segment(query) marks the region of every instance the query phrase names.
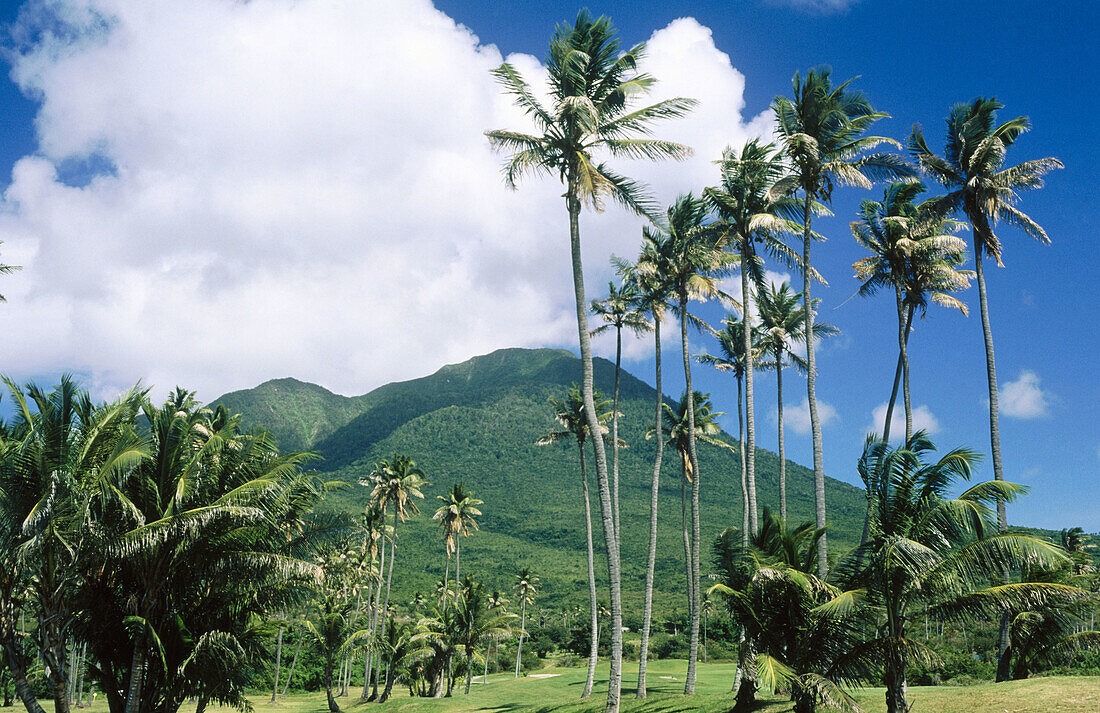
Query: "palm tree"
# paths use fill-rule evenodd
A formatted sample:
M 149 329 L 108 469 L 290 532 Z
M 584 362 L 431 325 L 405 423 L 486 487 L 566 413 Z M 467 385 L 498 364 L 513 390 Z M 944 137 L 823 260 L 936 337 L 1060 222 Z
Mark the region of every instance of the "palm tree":
M 637 308 L 639 295 L 636 285 L 629 281 L 625 281 L 618 289 L 613 282 L 608 282 L 608 297 L 591 302 L 591 311 L 596 315 L 602 317 L 605 323 L 592 331 L 593 337 L 613 327 L 616 333 L 615 383 L 612 406 L 611 433 L 613 458 L 612 471 L 612 496 L 614 521 L 616 538 L 620 536 L 619 521 L 619 466 L 618 427 L 621 363 L 622 329 L 629 329 L 637 335 L 647 330 L 649 326 L 644 316 Z
M 705 189 L 704 198 L 720 218 L 716 226 L 723 232 L 730 247 L 739 254 L 744 321 L 741 336 L 743 343 L 739 352 L 747 358 L 744 370 L 746 417 L 745 457 L 750 529 L 756 531 L 758 518 L 755 473 L 755 431 L 753 378 L 754 358 L 750 281 L 756 286 L 764 282 L 763 262 L 758 253 L 758 246 L 788 265 L 798 264 L 798 257 L 779 238 L 785 233 L 798 233 L 799 226 L 779 214 L 791 211 L 790 199 L 781 198 L 777 204 L 769 195 L 770 187 L 784 175 L 785 168 L 780 153 L 773 144 L 754 138 L 747 141 L 740 151 L 728 147 L 719 162 L 721 169 L 721 186 Z
M 725 251 L 724 238 L 720 231 L 707 229 L 704 223 L 707 212 L 706 204 L 689 194 L 679 197 L 667 210 L 665 227 L 643 229 L 653 242 L 670 241 L 665 277 L 670 285 L 670 294 L 676 297 L 676 307 L 680 320 L 681 344 L 685 377 L 688 423 L 694 418 L 693 398 L 687 332 L 689 320 L 699 328 L 703 324 L 688 313 L 688 303 L 692 300 L 705 300 L 717 297 L 729 299 L 719 288 L 719 280 L 730 272 L 737 257 Z M 700 529 L 698 506 L 701 475 L 695 451 L 695 428 L 687 428 L 687 452 L 692 465 L 692 545 L 689 565 L 694 573 L 689 588 L 691 619 L 691 638 L 685 693 L 694 693 L 695 667 L 698 651 L 699 620 L 697 603 L 700 599 L 698 582 Z M 667 236 L 653 235 L 663 231 Z
M 771 351 L 774 360 L 762 364 L 762 368 L 775 368 L 777 381 L 777 417 L 780 497 L 780 520 L 787 521 L 786 473 L 783 412 L 783 391 L 782 372 L 788 361 L 802 373 L 806 373 L 807 363 L 802 357 L 793 351 L 794 346 L 805 339 L 805 307 L 800 308 L 801 293 L 792 293 L 788 282 L 771 284 L 755 293 L 761 327 L 759 341 L 762 349 Z M 840 330 L 828 323 L 815 321 L 813 331 L 815 339 L 836 335 Z M 812 304 L 815 310 L 819 300 L 815 299 Z
M 852 587 L 865 588 L 869 602 L 882 610 L 885 620 L 878 637 L 860 645 L 859 654 L 872 654 L 882 662 L 888 713 L 907 713 L 906 671 L 910 661 L 934 662 L 936 654 L 907 636 L 908 613 L 923 601 L 935 617 L 948 620 L 982 620 L 1005 611 L 1047 606 L 1069 606 L 1089 600 L 1089 594 L 1069 585 L 1030 582 L 1003 584 L 974 590 L 974 583 L 1003 568 L 1057 563 L 1067 558 L 1057 547 L 1035 537 L 1008 532 L 986 533 L 996 527 L 991 522 L 996 501 L 1013 500 L 1027 489 L 1016 484 L 993 480 L 974 485 L 952 500 L 947 496 L 960 480 L 967 481 L 978 454 L 964 448 L 952 450 L 933 463 L 926 460 L 936 448 L 921 430 L 901 447 L 893 449 L 871 433 L 859 463 L 860 476 L 872 487 L 876 498 L 871 537 L 838 564 L 838 576 Z
M 802 262 L 807 357 L 807 391 L 813 446 L 816 523 L 819 528 L 826 527 L 826 515 L 822 442 L 816 395 L 816 364 L 813 331 L 814 316 L 811 284 L 813 277 L 810 252 L 813 238 L 812 217 L 815 207 L 830 202 L 834 185 L 851 185 L 867 188 L 876 180 L 892 180 L 911 176 L 914 172 L 896 156 L 888 153 L 863 154 L 868 150 L 883 143 L 898 143 L 888 138 L 862 136 L 874 122 L 889 115 L 874 111 L 863 94 L 847 90 L 850 80 L 836 87 L 832 87 L 829 69 L 810 70 L 804 81 L 797 72 L 793 79 L 794 98 L 776 97 L 772 104 L 782 147 L 791 171 L 773 186 L 772 195 L 776 197 L 802 192 L 803 247 Z M 827 541 L 823 536 L 818 544 L 818 576 L 823 578 L 827 570 Z
M 592 635 L 586 684 L 582 692 L 582 698 L 590 697 L 595 675 L 598 653 L 598 620 L 593 539 L 585 454 L 585 445 L 590 434 L 584 410 L 584 402 L 579 388 L 575 383 L 570 389 L 565 400 L 551 399 L 555 419 L 562 429 L 548 433 L 537 441 L 535 445 L 547 445 L 575 439 L 578 447 L 583 494 L 586 532 L 588 574 Z M 606 412 L 609 402 L 597 391 L 595 395 L 601 435 L 607 432 L 606 422 L 610 414 Z
M 944 157 L 938 156 L 929 149 L 919 125 L 915 125 L 908 142 L 908 149 L 923 171 L 951 191 L 941 199 L 945 208 L 966 218 L 972 230 L 981 319 L 985 346 L 990 410 L 990 433 L 994 480 L 1004 480 L 999 435 L 998 395 L 992 334 L 990 324 L 982 258 L 989 255 L 1001 266 L 1001 244 L 993 228 L 1002 219 L 1045 245 L 1050 242 L 1045 230 L 1027 215 L 1015 207 L 1019 191 L 1042 188 L 1045 173 L 1064 166 L 1058 159 L 1049 157 L 1027 161 L 1005 169 L 1006 151 L 1031 124 L 1023 115 L 996 126 L 996 113 L 1004 105 L 994 98 L 977 98 L 969 104 L 955 104 L 946 120 L 947 130 Z M 1002 530 L 1008 528 L 1004 501 L 997 504 L 998 523 Z
M 456 563 L 455 578 L 457 582 L 460 577 L 460 545 L 462 536 L 469 536 L 471 528 L 477 531 L 479 523 L 474 519 L 482 514 L 478 508 L 484 501 L 475 498 L 467 491 L 463 483 L 453 483 L 451 490 L 445 495 L 436 497 L 444 503 L 433 515 L 433 519 L 439 521 L 444 539 L 448 566 L 445 570 L 445 587 L 447 580 L 451 552 L 455 553 Z
M 519 676 L 521 661 L 522 645 L 526 633 L 525 628 L 526 605 L 529 603 L 533 604 L 539 584 L 539 578 L 530 568 L 524 567 L 517 574 L 515 578 L 514 590 L 521 603 L 521 623 L 518 635 L 517 652 L 515 672 L 515 679 Z
M 739 431 L 738 436 L 741 472 L 742 516 L 742 529 L 743 545 L 747 546 L 749 538 L 754 529 L 751 524 L 750 512 L 752 500 L 747 475 L 745 428 L 743 412 L 744 402 L 742 385 L 746 372 L 748 361 L 744 357 L 744 322 L 731 312 L 723 321 L 725 328 L 717 334 L 721 356 L 704 354 L 699 357 L 699 361 L 713 366 L 720 371 L 725 371 L 733 374 L 737 384 L 738 418 Z
M 665 419 L 662 424 L 662 438 L 675 449 L 680 457 L 681 469 L 681 507 L 689 618 L 694 626 L 698 625 L 700 595 L 699 582 L 697 502 L 693 502 L 691 530 L 688 525 L 685 484 L 692 483 L 693 494 L 697 493 L 698 474 L 696 458 L 692 458 L 691 450 L 697 441 L 732 451 L 735 447 L 715 437 L 721 432 L 717 419 L 722 413 L 712 411 L 709 395 L 696 392 L 691 399 L 684 393 L 676 409 L 664 403 Z M 656 429 L 650 429 L 646 438 L 651 438 L 657 435 Z M 696 636 L 694 652 L 698 656 L 698 637 Z M 692 661 L 689 657 L 689 675 L 692 671 Z M 694 685 L 685 693 L 693 693 Z M 690 407 L 695 413 L 688 413 Z
M 967 314 L 966 305 L 948 293 L 968 288 L 972 272 L 957 269 L 965 257 L 965 242 L 949 233 L 958 227 L 957 222 L 944 218 L 939 200 L 934 198 L 915 205 L 912 201 L 924 191 L 923 184 L 895 182 L 886 187 L 882 201 L 862 201 L 859 220 L 851 223 L 852 233 L 858 243 L 873 254 L 853 264 L 857 278 L 861 281 L 860 296 L 870 296 L 883 287 L 893 287 L 896 297 L 899 355 L 897 370 L 885 418 L 883 439 L 889 441 L 892 413 L 901 376 L 905 414 L 905 441 L 912 437 L 913 423 L 909 384 L 909 363 L 907 347 L 913 315 L 918 310 L 924 315 L 929 300 Z
M 333 691 L 337 687 L 336 671 L 337 663 L 346 655 L 369 637 L 369 630 L 357 628 L 358 623 L 353 604 L 334 592 L 330 592 L 319 600 L 315 621 L 307 618 L 304 623 L 306 631 L 320 651 L 322 658 L 322 682 L 325 687 L 329 711 L 335 713 L 341 711 Z
M 514 67 L 505 63 L 492 73 L 536 125 L 539 135 L 503 130 L 485 132 L 494 147 L 512 152 L 505 169 L 505 182 L 512 188 L 523 173 L 556 174 L 565 186 L 565 198 L 570 228 L 570 246 L 582 372 L 582 392 L 591 431 L 599 429 L 593 396 L 593 370 L 581 255 L 579 216 L 584 204 L 600 210 L 608 197 L 638 214 L 652 215 L 651 203 L 640 185 L 594 159 L 594 152 L 605 151 L 615 157 L 645 158 L 653 160 L 686 158 L 690 153 L 688 146 L 644 137 L 655 120 L 680 117 L 690 110 L 695 101 L 678 97 L 633 110 L 630 97 L 647 92 L 656 80 L 635 68 L 646 47 L 642 43 L 621 54 L 614 29 L 607 17 L 594 18 L 583 9 L 572 25 L 560 24 L 550 44 L 547 64 L 549 92 L 555 105 L 548 108 L 541 104 Z M 618 711 L 621 682 L 621 568 L 618 542 L 615 534 L 605 452 L 601 438 L 595 440 L 596 470 L 607 551 L 613 624 L 611 673 L 606 711 Z
M 466 671 L 465 694 L 469 694 L 472 680 L 473 658 L 477 648 L 493 639 L 507 634 L 510 630 L 509 621 L 517 617 L 500 608 L 493 606 L 482 585 L 467 579 L 463 587 L 463 594 L 457 601 L 457 634 L 455 645 L 462 648 L 466 661 Z
M 655 430 L 661 432 L 664 400 L 662 377 L 661 323 L 668 306 L 669 291 L 667 261 L 670 254 L 671 241 L 665 233 L 649 234 L 643 230 L 643 248 L 636 264 L 618 260 L 616 266 L 621 276 L 637 284 L 639 311 L 651 315 L 654 335 L 655 373 Z M 650 527 L 643 612 L 643 622 L 640 638 L 639 671 L 636 699 L 646 698 L 646 672 L 652 615 L 653 586 L 655 575 L 657 536 L 658 501 L 663 453 L 663 439 L 657 440 L 651 484 Z
M 423 499 L 422 488 L 431 484 L 426 481 L 424 472 L 406 455 L 396 455 L 389 461 L 382 460 L 372 472 L 369 480 L 359 483 L 372 486 L 371 500 L 380 504 L 384 516 L 388 512 L 389 506 L 393 504 L 393 522 L 390 538 L 390 556 L 386 580 L 385 597 L 378 615 L 385 615 L 388 611 L 393 572 L 393 566 L 396 554 L 397 523 L 419 514 L 419 510 L 413 498 Z M 374 676 L 374 693 L 377 693 L 378 681 L 382 663 L 380 658 Z
M 366 506 L 362 523 L 364 534 L 364 547 L 369 565 L 367 573 L 375 593 L 371 602 L 368 588 L 368 600 L 370 607 L 369 629 L 370 633 L 369 641 L 373 642 L 378 629 L 382 586 L 382 573 L 385 567 L 385 543 L 388 527 L 385 523 L 386 512 L 381 502 L 371 499 Z M 360 700 L 368 700 L 374 652 L 374 646 L 368 646 L 364 667 L 364 682 Z M 360 480 L 360 485 L 371 484 L 372 489 L 376 479 Z M 380 470 L 377 466 L 374 472 L 380 474 Z M 379 563 L 377 567 L 373 566 L 377 559 Z

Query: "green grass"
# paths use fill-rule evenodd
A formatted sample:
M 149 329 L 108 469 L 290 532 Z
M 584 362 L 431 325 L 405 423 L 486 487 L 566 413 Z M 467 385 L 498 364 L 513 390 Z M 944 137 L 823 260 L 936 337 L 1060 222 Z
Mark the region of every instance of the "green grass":
M 344 710 L 413 713 L 553 713 L 600 713 L 606 697 L 607 667 L 600 668 L 595 691 L 589 701 L 578 700 L 585 678 L 585 668 L 550 668 L 535 672 L 549 677 L 528 676 L 517 680 L 507 673 L 491 675 L 487 684 L 475 682 L 469 697 L 458 690 L 453 699 L 409 699 L 406 692 L 395 689 L 396 697 L 385 705 L 359 704 L 358 691 L 339 701 Z M 911 687 L 910 698 L 917 713 L 1094 713 L 1100 709 L 1100 677 L 1050 677 L 998 684 L 985 684 L 962 687 Z M 731 663 L 700 664 L 696 696 L 682 696 L 683 677 L 687 667 L 685 661 L 651 661 L 648 677 L 650 696 L 644 701 L 634 700 L 637 664 L 628 662 L 624 671 L 623 711 L 642 713 L 675 713 L 697 711 L 704 713 L 724 713 L 731 708 L 735 699 L 728 693 L 734 668 Z M 261 694 L 252 699 L 257 713 L 322 713 L 327 710 L 323 693 L 292 696 L 274 706 Z M 877 713 L 885 711 L 883 688 L 867 688 L 853 692 L 863 711 Z M 789 701 L 770 697 L 757 709 L 765 713 L 788 713 L 791 708 Z

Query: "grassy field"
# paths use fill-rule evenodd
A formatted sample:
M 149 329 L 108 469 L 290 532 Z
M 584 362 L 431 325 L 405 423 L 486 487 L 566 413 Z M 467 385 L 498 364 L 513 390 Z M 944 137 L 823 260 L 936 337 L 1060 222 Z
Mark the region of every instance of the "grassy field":
M 476 679 L 469 697 L 460 692 L 452 699 L 430 700 L 408 698 L 406 690 L 383 706 L 359 703 L 358 690 L 349 698 L 339 699 L 344 710 L 413 713 L 555 713 L 600 713 L 605 698 L 607 669 L 603 667 L 591 701 L 578 701 L 585 677 L 584 668 L 548 668 L 516 681 L 508 674 L 491 675 L 487 684 Z M 915 713 L 1095 713 L 1100 710 L 1100 677 L 1052 677 L 1000 684 L 987 684 L 963 687 L 913 687 L 910 691 Z M 651 663 L 648 676 L 650 695 L 646 701 L 636 701 L 632 695 L 636 681 L 636 665 L 627 665 L 624 678 L 623 710 L 639 713 L 676 713 L 694 711 L 705 713 L 724 713 L 732 707 L 734 698 L 728 694 L 733 672 L 733 664 L 700 665 L 696 696 L 688 698 L 681 695 L 685 665 L 684 661 L 656 661 Z M 268 703 L 267 695 L 253 698 L 256 713 L 322 713 L 327 710 L 323 693 L 289 697 L 275 706 Z M 869 713 L 885 712 L 883 689 L 869 688 L 853 692 L 861 708 Z M 778 698 L 764 700 L 760 710 L 766 713 L 788 713 L 791 704 Z

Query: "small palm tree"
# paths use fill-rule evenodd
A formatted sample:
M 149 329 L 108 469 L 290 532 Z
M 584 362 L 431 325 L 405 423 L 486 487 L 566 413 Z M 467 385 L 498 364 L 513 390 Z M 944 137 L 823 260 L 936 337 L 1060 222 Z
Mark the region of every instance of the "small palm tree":
M 627 328 L 637 335 L 648 330 L 649 325 L 644 316 L 638 309 L 639 293 L 635 283 L 625 280 L 618 289 L 612 281 L 608 285 L 608 297 L 591 302 L 591 311 L 606 322 L 592 331 L 593 336 L 614 328 L 616 336 L 615 382 L 612 405 L 611 430 L 613 460 L 612 465 L 612 496 L 614 523 L 617 539 L 619 535 L 619 469 L 618 426 L 621 366 L 622 330 Z
M 827 68 L 808 71 L 804 80 L 797 72 L 793 79 L 793 98 L 776 97 L 772 105 L 782 148 L 789 165 L 789 173 L 772 187 L 773 198 L 802 192 L 803 251 L 801 264 L 803 275 L 803 304 L 806 312 L 807 390 L 813 447 L 816 523 L 819 528 L 826 527 L 823 451 L 816 395 L 816 364 L 813 331 L 814 316 L 811 284 L 814 277 L 810 252 L 813 239 L 812 220 L 815 208 L 830 202 L 834 185 L 852 185 L 869 189 L 873 181 L 902 179 L 914 175 L 914 171 L 897 156 L 887 153 L 864 153 L 879 145 L 898 142 L 883 137 L 863 136 L 872 124 L 888 114 L 874 111 L 864 94 L 848 90 L 851 80 L 834 87 Z M 824 536 L 819 542 L 818 577 L 824 577 L 827 570 L 827 542 Z
M 756 300 L 761 324 L 759 341 L 761 348 L 771 352 L 773 359 L 762 363 L 761 368 L 776 370 L 777 383 L 777 414 L 780 502 L 780 519 L 785 521 L 787 517 L 786 468 L 783 413 L 783 370 L 789 361 L 802 373 L 806 373 L 807 362 L 794 351 L 794 346 L 805 339 L 805 307 L 798 307 L 802 297 L 800 293 L 792 293 L 788 282 L 784 282 L 778 285 L 772 284 L 756 291 Z M 836 335 L 840 331 L 828 322 L 814 322 L 813 331 L 815 339 Z M 815 299 L 812 305 L 815 310 L 819 300 Z
M 1070 606 L 1087 601 L 1089 594 L 1075 587 L 1052 583 L 1024 582 L 974 589 L 974 584 L 987 578 L 990 571 L 1039 565 L 1049 566 L 1067 558 L 1057 547 L 1035 537 L 1009 532 L 986 534 L 992 530 L 997 500 L 1012 500 L 1027 490 L 1023 486 L 996 480 L 973 485 L 953 500 L 947 495 L 961 481 L 967 481 L 978 454 L 963 448 L 952 450 L 933 463 L 926 460 L 936 448 L 921 430 L 900 448 L 892 449 L 871 433 L 859 463 L 860 477 L 872 487 L 876 499 L 870 539 L 854 550 L 837 566 L 838 577 L 851 587 L 865 589 L 868 602 L 881 609 L 886 620 L 877 638 L 862 643 L 855 653 L 881 660 L 888 713 L 907 713 L 911 707 L 906 696 L 906 671 L 911 662 L 933 663 L 936 654 L 908 636 L 909 612 L 924 603 L 935 617 L 948 620 L 983 620 L 1010 610 Z
M 326 693 L 329 711 L 335 713 L 340 711 L 334 692 L 337 685 L 336 674 L 337 664 L 354 649 L 364 644 L 369 638 L 370 630 L 358 628 L 359 621 L 352 603 L 334 592 L 330 592 L 320 599 L 315 617 L 304 621 L 305 630 L 321 653 L 322 663 L 322 680 Z
M 590 697 L 595 675 L 598 652 L 598 642 L 597 631 L 598 623 L 593 536 L 585 454 L 585 445 L 590 435 L 583 399 L 579 388 L 574 384 L 569 391 L 565 400 L 551 399 L 555 419 L 562 428 L 545 435 L 537 441 L 536 445 L 548 445 L 573 439 L 577 444 L 580 463 L 586 532 L 588 576 L 592 633 L 592 643 L 589 657 L 588 674 L 581 698 Z M 598 417 L 602 436 L 608 430 L 605 424 L 611 414 L 606 411 L 610 403 L 597 391 L 595 395 Z
M 652 204 L 640 185 L 595 159 L 594 154 L 604 151 L 615 157 L 643 158 L 651 160 L 682 159 L 691 154 L 688 146 L 645 137 L 654 121 L 684 116 L 696 102 L 678 97 L 640 108 L 631 107 L 631 99 L 650 90 L 656 79 L 636 69 L 646 47 L 642 43 L 621 54 L 614 28 L 606 17 L 592 18 L 586 9 L 581 11 L 573 24 L 560 24 L 550 44 L 547 64 L 549 91 L 554 106 L 544 108 L 514 67 L 505 63 L 492 73 L 535 124 L 538 135 L 500 129 L 485 132 L 494 147 L 512 152 L 505 169 L 505 183 L 512 188 L 524 173 L 556 174 L 564 185 L 570 229 L 570 246 L 582 372 L 582 391 L 591 430 L 599 429 L 593 398 L 593 370 L 581 255 L 579 216 L 584 204 L 600 210 L 608 197 L 640 215 L 652 215 Z M 615 622 L 612 634 L 612 665 L 606 711 L 617 712 L 621 682 L 621 575 L 618 543 L 614 526 L 605 452 L 601 439 L 595 440 L 596 468 L 608 555 L 612 616 Z
M 525 637 L 526 605 L 534 603 L 539 585 L 539 578 L 530 568 L 524 567 L 517 574 L 515 578 L 514 591 L 521 604 L 521 624 L 518 632 L 517 654 L 515 672 L 515 679 L 519 676 L 521 661 L 522 645 Z
M 971 227 L 981 319 L 985 346 L 989 397 L 991 450 L 994 480 L 1004 480 L 999 435 L 998 395 L 992 334 L 990 324 L 983 265 L 984 256 L 991 256 L 1000 267 L 1002 246 L 993 229 L 1001 219 L 1043 244 L 1051 242 L 1044 229 L 1015 206 L 1020 191 L 1041 188 L 1045 174 L 1063 166 L 1062 162 L 1052 157 L 1030 160 L 1011 167 L 1004 167 L 1007 150 L 1030 126 L 1029 118 L 1021 116 L 997 125 L 996 114 L 1004 106 L 994 98 L 978 98 L 967 104 L 955 104 L 946 120 L 947 132 L 944 157 L 937 155 L 929 149 L 919 125 L 914 127 L 908 142 L 909 151 L 923 171 L 950 191 L 941 201 L 949 211 L 965 216 Z M 1007 528 L 1005 504 L 1000 501 L 997 506 L 998 523 L 1002 530 Z
M 507 612 L 502 608 L 493 606 L 482 585 L 467 579 L 463 587 L 463 594 L 457 601 L 457 620 L 455 645 L 463 650 L 466 661 L 466 672 L 465 693 L 469 695 L 472 679 L 473 663 L 478 647 L 484 644 L 487 648 L 490 641 L 510 632 L 510 622 L 517 616 Z

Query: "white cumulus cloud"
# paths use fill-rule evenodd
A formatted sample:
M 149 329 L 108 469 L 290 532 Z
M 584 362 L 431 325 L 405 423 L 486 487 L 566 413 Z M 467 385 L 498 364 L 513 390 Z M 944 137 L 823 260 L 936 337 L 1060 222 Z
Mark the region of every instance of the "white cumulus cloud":
M 1033 371 L 1024 369 L 1016 380 L 1003 384 L 1000 388 L 998 396 L 1000 413 L 1013 418 L 1022 419 L 1034 419 L 1049 416 L 1050 393 L 1041 388 L 1039 376 Z
M 803 398 L 802 402 L 796 405 L 784 404 L 784 425 L 795 433 L 801 435 L 808 435 L 811 431 L 811 425 L 808 398 Z M 822 428 L 840 419 L 835 407 L 828 403 L 819 399 L 817 404 L 819 417 Z M 777 420 L 778 413 L 776 409 L 771 409 L 771 417 L 773 421 Z
M 924 430 L 930 435 L 936 433 L 941 429 L 938 420 L 926 405 L 920 405 L 913 408 L 913 432 Z M 904 406 L 900 394 L 891 415 L 890 424 L 891 440 L 899 442 L 904 439 L 905 425 Z M 865 430 L 882 435 L 888 403 L 884 402 L 872 409 L 871 422 Z
M 527 118 L 502 94 L 489 72 L 507 58 L 536 86 L 545 73 L 536 57 L 503 54 L 424 0 L 273 0 L 241 4 L 212 0 L 31 0 L 15 33 L 30 39 L 13 58 L 12 77 L 41 104 L 35 121 L 39 150 L 17 162 L 0 208 L 4 260 L 26 268 L 4 282 L 0 327 L 9 336 L 4 368 L 13 375 L 77 369 L 107 390 L 142 380 L 163 392 L 176 383 L 199 389 L 201 399 L 285 374 L 316 381 L 343 393 L 357 393 L 504 346 L 574 345 L 576 338 L 565 211 L 555 179 L 529 179 L 514 193 L 501 185 L 501 162 L 482 134 L 487 128 L 524 128 Z M 713 161 L 724 146 L 770 131 L 769 114 L 745 115 L 745 78 L 715 46 L 709 29 L 685 17 L 654 33 L 642 68 L 661 80 L 647 101 L 689 95 L 701 103 L 690 117 L 657 125 L 655 135 L 694 146 L 696 154 L 681 164 L 620 163 L 621 172 L 650 183 L 663 203 L 718 180 Z M 642 221 L 611 205 L 605 213 L 581 216 L 589 297 L 597 297 L 611 274 L 608 255 L 635 256 Z M 107 166 L 87 183 L 59 179 L 73 166 Z M 651 347 L 630 339 L 628 357 Z

